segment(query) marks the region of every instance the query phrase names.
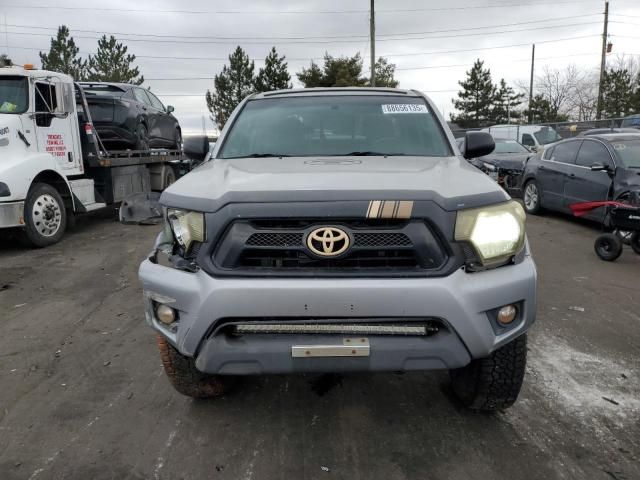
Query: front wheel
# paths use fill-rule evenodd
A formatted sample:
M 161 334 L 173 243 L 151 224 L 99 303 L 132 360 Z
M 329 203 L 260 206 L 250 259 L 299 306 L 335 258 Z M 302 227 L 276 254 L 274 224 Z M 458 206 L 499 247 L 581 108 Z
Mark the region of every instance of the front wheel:
M 540 194 L 539 189 L 537 183 L 533 180 L 529 180 L 526 184 L 524 189 L 523 196 L 523 200 L 525 211 L 530 214 L 534 215 L 539 214 L 541 210 L 540 199 Z
M 615 261 L 621 254 L 623 250 L 623 243 L 615 234 L 607 233 L 599 236 L 596 240 L 594 245 L 594 249 L 599 258 L 605 261 Z
M 527 336 L 524 334 L 496 350 L 488 357 L 474 360 L 467 366 L 450 372 L 453 391 L 462 403 L 470 409 L 482 411 L 493 411 L 505 409 L 513 405 L 517 398 L 521 389 L 525 372 L 527 352 Z
M 22 234 L 23 240 L 27 245 L 40 248 L 56 243 L 61 239 L 64 234 L 67 224 L 67 212 L 60 194 L 55 188 L 48 184 L 42 183 L 36 183 L 30 189 L 25 202 L 24 216 L 25 224 Z
M 135 150 L 142 151 L 147 151 L 150 149 L 149 138 L 148 130 L 144 124 L 139 124 L 136 130 L 136 139 Z
M 222 396 L 229 388 L 230 377 L 206 374 L 201 372 L 196 368 L 194 359 L 181 354 L 162 336 L 158 334 L 157 339 L 157 343 L 165 372 L 172 386 L 181 394 L 195 398 L 214 398 Z
M 174 148 L 175 150 L 182 151 L 183 145 L 183 141 L 180 129 L 176 128 L 174 136 Z

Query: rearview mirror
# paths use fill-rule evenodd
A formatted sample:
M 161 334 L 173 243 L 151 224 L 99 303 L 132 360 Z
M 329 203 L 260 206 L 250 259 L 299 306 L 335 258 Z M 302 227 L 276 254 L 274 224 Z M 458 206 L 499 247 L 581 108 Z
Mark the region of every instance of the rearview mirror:
M 470 159 L 487 155 L 491 153 L 495 148 L 495 143 L 493 137 L 487 132 L 471 131 L 466 133 L 465 138 L 465 150 L 463 155 L 465 159 Z
M 167 113 L 171 113 L 175 111 L 175 108 L 173 106 L 169 105 L 166 108 Z
M 183 143 L 184 153 L 191 159 L 197 161 L 203 161 L 209 151 L 209 142 L 207 136 L 203 135 L 196 136 L 190 136 L 184 138 Z

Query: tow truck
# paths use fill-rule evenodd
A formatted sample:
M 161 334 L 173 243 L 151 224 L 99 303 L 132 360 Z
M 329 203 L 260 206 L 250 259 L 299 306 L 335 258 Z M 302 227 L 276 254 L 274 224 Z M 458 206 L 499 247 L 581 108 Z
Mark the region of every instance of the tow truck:
M 70 76 L 55 72 L 35 69 L 32 65 L 0 67 L 0 229 L 17 229 L 19 238 L 33 247 L 44 247 L 58 242 L 77 215 L 119 204 L 132 195 L 162 191 L 191 166 L 191 162 L 182 151 L 165 149 L 108 151 L 94 129 L 85 94 L 81 86 Z

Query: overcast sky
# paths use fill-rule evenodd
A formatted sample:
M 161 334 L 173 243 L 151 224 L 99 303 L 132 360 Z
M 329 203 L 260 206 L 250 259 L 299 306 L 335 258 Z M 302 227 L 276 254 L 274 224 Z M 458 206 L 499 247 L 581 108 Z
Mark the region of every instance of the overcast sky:
M 38 50 L 48 51 L 51 36 L 62 23 L 69 27 L 84 57 L 95 50 L 99 32 L 113 33 L 128 46 L 150 87 L 165 104 L 173 105 L 186 134 L 202 130 L 202 116 L 206 118 L 207 131 L 213 131 L 203 94 L 214 85 L 212 77 L 220 71 L 229 53 L 239 44 L 255 59 L 257 72 L 272 45 L 287 58 L 294 85 L 300 86 L 294 75 L 313 58 L 320 59 L 325 51 L 335 56 L 362 53 L 365 70 L 369 70 L 369 0 L 334 0 L 292 1 L 245 0 L 239 1 L 113 0 L 109 2 L 42 0 L 0 0 L 0 53 L 8 53 L 15 63 L 39 63 Z M 426 92 L 447 117 L 453 109 L 452 100 L 458 88 L 458 83 L 477 57 L 484 60 L 496 82 L 503 76 L 511 85 L 518 80 L 528 82 L 532 42 L 536 44 L 536 72 L 546 65 L 559 69 L 571 63 L 585 69 L 599 69 L 604 0 L 448 0 L 376 0 L 376 54 L 385 56 L 397 66 L 396 76 L 402 88 L 413 88 Z M 640 0 L 611 0 L 610 5 L 610 41 L 614 43 L 612 57 L 624 54 L 640 59 Z

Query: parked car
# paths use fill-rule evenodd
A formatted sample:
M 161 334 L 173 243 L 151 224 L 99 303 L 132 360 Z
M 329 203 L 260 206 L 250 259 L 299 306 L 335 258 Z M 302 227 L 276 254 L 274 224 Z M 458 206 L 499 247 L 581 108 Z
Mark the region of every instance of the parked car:
M 516 140 L 525 146 L 536 151 L 547 145 L 558 141 L 562 139 L 552 127 L 540 125 L 496 125 L 481 130 L 491 133 L 494 139 L 509 139 Z
M 640 114 L 635 114 L 627 117 L 623 119 L 621 123 L 621 127 L 631 127 L 636 129 L 640 129 Z
M 429 99 L 415 90 L 345 88 L 289 90 L 258 94 L 246 98 L 233 113 L 209 160 L 164 191 L 160 198 L 167 224 L 139 271 L 146 308 L 146 318 L 158 335 L 158 347 L 168 378 L 179 392 L 194 397 L 214 397 L 223 394 L 231 376 L 313 372 L 451 370 L 452 390 L 465 406 L 479 410 L 500 410 L 514 403 L 522 385 L 526 361 L 526 334 L 536 315 L 536 271 L 525 237 L 525 211 L 492 181 L 460 157 L 442 117 Z M 467 157 L 484 156 L 494 149 L 493 137 L 483 132 L 466 132 Z M 202 144 L 196 153 L 185 144 L 187 154 L 204 158 L 208 147 Z
M 597 128 L 584 131 L 578 134 L 578 136 L 587 136 L 604 134 L 613 133 L 628 133 L 637 134 L 639 129 L 629 128 L 617 128 Z
M 493 152 L 484 156 L 470 159 L 469 162 L 481 170 L 495 180 L 506 190 L 515 195 L 521 184 L 520 178 L 527 160 L 534 155 L 529 149 L 515 140 L 501 139 L 494 139 L 495 143 L 495 148 Z M 458 147 L 463 154 L 464 152 L 464 138 L 456 140 Z
M 94 126 L 100 137 L 107 146 L 116 146 L 121 148 L 123 144 L 134 149 L 143 151 L 152 148 L 170 148 L 180 150 L 182 146 L 182 135 L 178 120 L 171 114 L 175 109 L 171 106 L 165 107 L 159 99 L 150 91 L 135 85 L 118 83 L 90 82 L 81 82 L 93 121 Z
M 527 213 L 536 214 L 545 209 L 571 213 L 569 205 L 580 202 L 610 200 L 618 200 L 623 201 L 629 198 L 631 192 L 640 190 L 640 132 L 636 134 L 603 134 L 564 140 L 546 149 L 528 161 L 523 175 L 524 205 Z M 599 208 L 590 212 L 586 217 L 599 222 L 605 222 L 605 209 Z

